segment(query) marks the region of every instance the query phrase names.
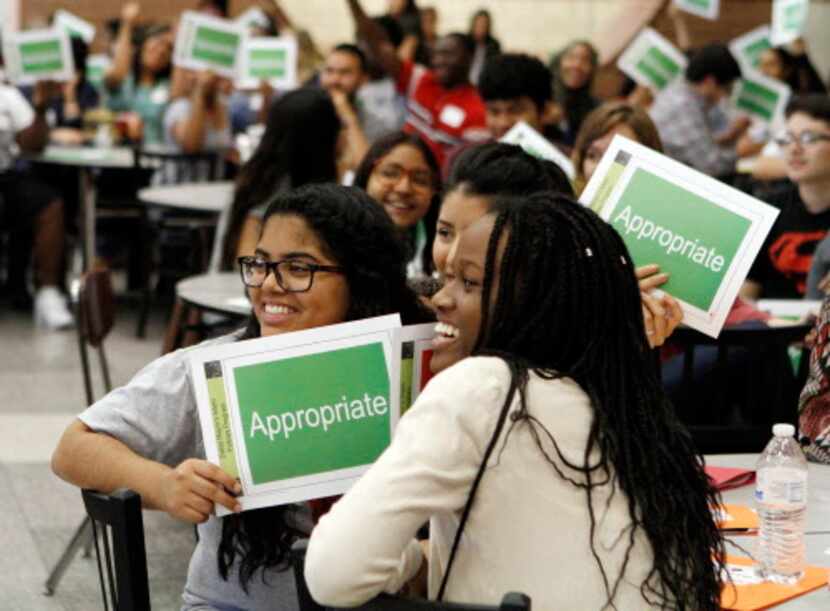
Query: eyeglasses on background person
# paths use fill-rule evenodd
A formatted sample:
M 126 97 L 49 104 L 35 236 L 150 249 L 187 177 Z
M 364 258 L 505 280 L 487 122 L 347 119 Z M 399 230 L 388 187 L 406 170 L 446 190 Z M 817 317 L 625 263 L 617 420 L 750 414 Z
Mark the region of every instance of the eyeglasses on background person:
M 377 166 L 378 175 L 384 180 L 391 183 L 396 183 L 407 175 L 412 186 L 422 190 L 433 189 L 435 185 L 435 180 L 432 174 L 428 171 L 418 169 L 410 170 L 403 167 L 395 163 L 385 163 L 381 162 Z
M 774 140 L 776 144 L 782 148 L 793 144 L 797 142 L 801 147 L 809 146 L 822 141 L 830 141 L 830 133 L 825 133 L 809 131 L 804 131 L 797 135 L 788 132 L 778 135 Z
M 270 261 L 254 256 L 242 256 L 237 259 L 240 268 L 241 279 L 246 286 L 253 288 L 261 288 L 269 274 L 274 273 L 277 283 L 284 291 L 296 293 L 310 290 L 316 272 L 344 273 L 344 268 L 337 266 L 323 265 L 291 259 L 286 259 L 275 261 Z

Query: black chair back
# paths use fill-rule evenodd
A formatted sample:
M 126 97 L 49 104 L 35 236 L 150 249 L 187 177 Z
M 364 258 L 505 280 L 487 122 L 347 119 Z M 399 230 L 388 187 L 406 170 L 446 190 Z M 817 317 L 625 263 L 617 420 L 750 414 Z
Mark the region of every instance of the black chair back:
M 502 597 L 501 605 L 467 604 L 408 598 L 383 594 L 353 609 L 360 611 L 531 611 L 531 599 L 524 594 L 511 592 Z M 299 611 L 326 611 L 326 607 L 319 605 L 311 596 L 306 583 L 304 573 L 304 562 L 308 543 L 308 539 L 300 539 L 292 546 L 291 555 L 291 563 L 296 583 Z
M 682 326 L 674 332 L 670 341 L 682 349 L 683 354 L 662 365 L 663 382 L 681 419 L 689 428 L 699 451 L 704 454 L 715 453 L 760 452 L 771 436 L 771 426 L 777 422 L 796 423 L 798 397 L 806 379 L 808 361 L 806 353 L 802 352 L 798 370 L 794 372 L 788 353 L 789 346 L 802 341 L 811 329 L 811 325 L 801 324 L 770 328 L 761 323 L 750 323 L 724 329 L 717 340 Z
M 108 495 L 90 490 L 83 490 L 82 494 L 87 513 L 92 522 L 99 576 L 104 607 L 108 611 L 148 611 L 150 607 L 149 586 L 140 495 L 133 491 L 122 489 Z

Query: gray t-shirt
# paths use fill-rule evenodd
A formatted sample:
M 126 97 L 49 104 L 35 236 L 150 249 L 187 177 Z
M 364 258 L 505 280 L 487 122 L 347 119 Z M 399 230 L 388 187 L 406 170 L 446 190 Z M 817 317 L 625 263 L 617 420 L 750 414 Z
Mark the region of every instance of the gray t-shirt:
M 176 124 L 187 119 L 191 112 L 192 105 L 189 98 L 179 98 L 172 102 L 168 107 L 164 116 L 164 123 L 165 145 L 174 151 L 181 152 L 181 148 L 176 141 L 173 135 L 173 130 Z M 205 125 L 205 130 L 202 150 L 208 152 L 221 152 L 230 147 L 232 143 L 230 120 L 228 120 L 224 128 L 219 130 L 215 129 L 209 125 Z M 196 182 L 206 180 L 211 173 L 211 168 L 205 165 L 198 165 L 191 168 L 175 168 L 180 174 L 164 181 L 169 183 L 182 182 Z M 221 158 L 216 162 L 222 164 Z
M 80 414 L 78 418 L 94 431 L 107 434 L 121 441 L 139 455 L 173 467 L 189 458 L 206 458 L 196 403 L 187 361 L 188 349 L 182 349 L 157 359 L 145 367 L 125 386 L 114 390 Z M 248 595 L 239 586 L 236 562 L 225 582 L 218 573 L 217 552 L 222 532 L 222 519 L 212 515 L 208 521 L 198 526 L 199 540 L 190 561 L 187 581 L 183 595 L 183 611 L 205 610 L 236 611 L 246 610 L 293 611 L 297 609 L 295 586 L 291 571 L 258 571 L 248 585 Z M 237 340 L 242 332 L 238 331 L 200 344 L 200 346 L 219 345 Z

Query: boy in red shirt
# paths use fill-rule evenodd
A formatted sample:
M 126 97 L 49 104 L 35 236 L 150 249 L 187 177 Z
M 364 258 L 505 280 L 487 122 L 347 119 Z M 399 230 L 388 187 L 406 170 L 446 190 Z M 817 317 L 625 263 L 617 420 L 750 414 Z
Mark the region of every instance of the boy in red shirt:
M 404 129 L 411 133 L 417 133 L 429 144 L 439 161 L 443 161 L 446 151 L 465 142 L 477 142 L 486 140 L 489 136 L 486 126 L 484 104 L 468 77 L 474 51 L 474 43 L 466 34 L 454 33 L 442 37 L 434 47 L 432 59 L 432 69 L 399 59 L 393 46 L 389 43 L 383 30 L 367 16 L 357 0 L 347 0 L 357 27 L 359 37 L 368 46 L 370 53 L 396 81 L 398 89 L 406 98 L 407 117 Z

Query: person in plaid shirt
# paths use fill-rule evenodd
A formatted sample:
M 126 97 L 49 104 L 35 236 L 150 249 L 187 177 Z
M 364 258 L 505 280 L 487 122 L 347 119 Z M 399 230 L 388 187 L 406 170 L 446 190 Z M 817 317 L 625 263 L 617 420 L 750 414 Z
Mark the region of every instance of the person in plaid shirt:
M 730 95 L 733 83 L 742 76 L 739 65 L 725 45 L 717 43 L 702 47 L 691 59 L 685 72 L 685 78 L 677 81 L 658 94 L 650 114 L 658 129 L 666 154 L 683 163 L 714 177 L 724 176 L 733 173 L 737 157 L 733 143 L 745 130 L 749 123 L 743 121 L 721 134 L 713 121 L 716 114 L 712 112 L 719 102 Z

